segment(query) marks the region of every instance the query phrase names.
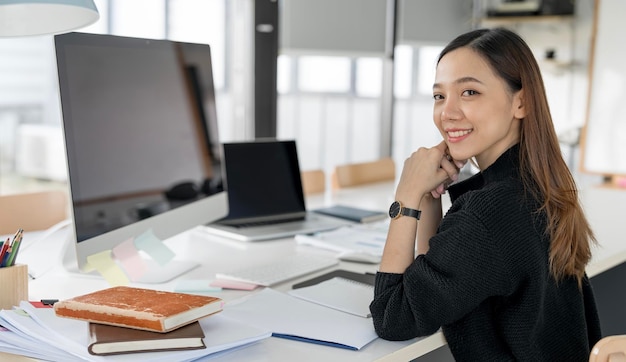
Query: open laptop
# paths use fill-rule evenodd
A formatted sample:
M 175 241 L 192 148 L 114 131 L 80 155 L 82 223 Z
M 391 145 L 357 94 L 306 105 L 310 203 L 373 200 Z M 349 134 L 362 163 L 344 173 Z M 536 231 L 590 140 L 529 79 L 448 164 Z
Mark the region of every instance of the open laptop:
M 207 232 L 243 241 L 254 241 L 283 238 L 303 233 L 310 233 L 332 229 L 352 223 L 351 222 L 306 211 L 295 141 L 262 140 L 249 142 L 223 143 L 223 152 L 226 184 L 228 188 L 229 212 L 227 217 L 205 227 Z

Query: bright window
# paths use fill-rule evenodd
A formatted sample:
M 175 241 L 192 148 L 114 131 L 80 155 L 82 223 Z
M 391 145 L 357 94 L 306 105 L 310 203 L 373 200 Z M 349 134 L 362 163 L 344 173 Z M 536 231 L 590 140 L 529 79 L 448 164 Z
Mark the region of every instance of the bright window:
M 394 79 L 394 93 L 396 97 L 405 98 L 411 97 L 413 73 L 413 48 L 409 46 L 402 45 L 395 47 Z
M 417 87 L 419 94 L 431 96 L 432 94 L 432 89 L 435 77 L 436 62 L 439 54 L 442 50 L 444 48 L 440 46 L 424 46 L 419 48 L 418 80 L 418 83 Z
M 161 39 L 165 37 L 165 0 L 112 0 L 111 27 L 111 34 L 115 35 L 144 38 Z
M 207 44 L 211 46 L 214 80 L 215 88 L 220 89 L 224 87 L 224 79 L 225 71 L 224 69 L 226 29 L 225 20 L 225 0 L 169 0 L 169 23 L 168 36 L 170 40 Z
M 346 92 L 350 91 L 351 65 L 350 59 L 346 57 L 320 56 L 302 56 L 299 61 L 298 78 L 298 86 L 300 91 L 311 92 Z
M 291 80 L 292 58 L 288 56 L 284 55 L 279 55 L 277 62 L 277 87 L 278 93 L 284 94 L 287 93 L 291 90 Z
M 356 62 L 356 71 L 357 75 L 356 80 L 356 92 L 358 96 L 373 97 L 378 97 L 381 95 L 382 85 L 382 60 L 379 58 L 358 58 Z

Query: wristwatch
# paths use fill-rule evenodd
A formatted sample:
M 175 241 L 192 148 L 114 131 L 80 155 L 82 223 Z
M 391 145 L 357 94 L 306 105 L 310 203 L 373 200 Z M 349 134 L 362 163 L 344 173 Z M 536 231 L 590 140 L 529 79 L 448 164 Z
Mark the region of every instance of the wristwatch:
M 389 215 L 391 219 L 396 219 L 402 216 L 408 216 L 416 218 L 418 220 L 420 219 L 421 211 L 405 207 L 398 201 L 394 201 L 391 205 L 389 209 Z

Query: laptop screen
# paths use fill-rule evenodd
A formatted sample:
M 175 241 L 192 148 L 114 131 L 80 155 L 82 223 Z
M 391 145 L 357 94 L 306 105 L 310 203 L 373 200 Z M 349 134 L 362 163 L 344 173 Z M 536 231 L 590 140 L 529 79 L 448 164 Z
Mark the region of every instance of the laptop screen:
M 235 220 L 249 222 L 281 219 L 280 215 L 293 218 L 304 215 L 306 210 L 301 181 L 296 145 L 295 141 L 277 141 L 273 140 L 222 144 L 225 167 L 226 180 L 229 190 L 229 215 L 220 222 L 230 223 Z

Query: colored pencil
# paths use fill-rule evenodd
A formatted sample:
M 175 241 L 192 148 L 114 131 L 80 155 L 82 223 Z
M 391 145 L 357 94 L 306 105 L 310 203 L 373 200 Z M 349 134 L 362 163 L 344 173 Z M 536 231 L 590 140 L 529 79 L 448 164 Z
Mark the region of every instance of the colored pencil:
M 16 263 L 15 262 L 21 243 L 22 239 L 22 235 L 21 232 L 17 239 L 13 244 L 11 249 L 11 253 L 9 256 L 6 267 L 7 266 L 12 266 Z
M 3 244 L 1 249 L 0 250 L 0 267 L 4 267 L 3 263 L 5 256 L 9 247 L 10 239 L 6 239 L 8 240 Z

